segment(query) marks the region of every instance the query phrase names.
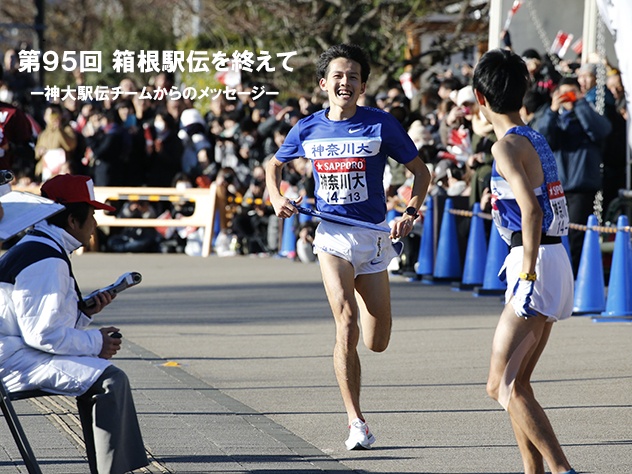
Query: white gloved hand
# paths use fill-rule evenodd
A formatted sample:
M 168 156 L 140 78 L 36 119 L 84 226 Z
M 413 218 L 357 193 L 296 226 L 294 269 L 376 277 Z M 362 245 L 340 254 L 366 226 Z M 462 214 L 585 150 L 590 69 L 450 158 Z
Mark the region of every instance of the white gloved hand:
M 517 316 L 527 319 L 530 317 L 537 316 L 537 313 L 530 307 L 531 303 L 531 298 L 534 288 L 534 281 L 530 281 L 519 279 L 516 284 L 513 291 L 513 296 L 511 300 L 511 303 Z

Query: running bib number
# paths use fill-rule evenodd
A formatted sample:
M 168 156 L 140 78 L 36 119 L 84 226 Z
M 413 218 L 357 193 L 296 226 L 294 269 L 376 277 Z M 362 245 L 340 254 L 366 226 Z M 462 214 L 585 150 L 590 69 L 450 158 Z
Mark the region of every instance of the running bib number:
M 368 196 L 366 170 L 366 161 L 362 158 L 353 158 L 349 159 L 325 159 L 317 160 L 315 164 L 319 177 L 318 196 L 328 204 L 339 205 L 362 202 L 368 200 Z
M 559 236 L 566 235 L 568 231 L 570 222 L 565 195 L 560 180 L 552 183 L 547 183 L 547 189 L 550 205 L 553 212 L 553 218 L 546 235 L 555 236 Z
M 319 196 L 324 199 L 327 203 L 332 204 L 342 204 L 355 203 L 366 200 L 366 198 L 362 199 L 361 197 L 361 193 L 355 192 L 345 194 L 337 191 L 332 192 L 318 192 Z

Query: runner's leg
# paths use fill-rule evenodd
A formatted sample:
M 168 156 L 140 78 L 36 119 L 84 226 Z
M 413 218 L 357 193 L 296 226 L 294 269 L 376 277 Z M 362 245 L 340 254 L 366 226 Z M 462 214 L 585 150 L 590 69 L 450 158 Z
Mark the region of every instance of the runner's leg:
M 524 464 L 525 474 L 545 474 L 544 463 L 542 455 L 528 438 L 516 422 L 510 417 L 515 435 L 520 449 Z M 533 390 L 531 384 L 531 376 L 540 357 L 548 341 L 553 323 L 546 323 L 542 336 L 533 354 L 524 365 L 524 367 L 517 377 L 523 387 L 533 395 Z
M 319 260 L 324 286 L 334 318 L 336 327 L 336 338 L 334 350 L 334 367 L 336 376 L 348 417 L 349 423 L 356 418 L 364 419 L 360 409 L 360 390 L 361 368 L 357 350 L 360 333 L 358 322 L 358 307 L 355 296 L 354 287 L 354 269 L 350 263 L 341 258 L 320 251 Z
M 487 388 L 489 395 L 500 403 L 508 412 L 512 421 L 540 453 L 546 461 L 553 473 L 564 472 L 570 468 L 548 418 L 534 396 L 530 384 L 524 385 L 524 376 L 530 376 L 533 369 L 529 364 L 534 364 L 539 356 L 538 351 L 542 352 L 541 341 L 547 339 L 550 328 L 544 317 L 535 317 L 525 320 L 516 316 L 512 306 L 508 303 L 503 310 L 493 341 L 490 371 Z M 522 442 L 521 449 L 522 454 L 531 452 L 528 444 Z M 537 458 L 527 459 L 526 464 L 536 464 Z
M 372 351 L 379 352 L 386 350 L 390 340 L 392 320 L 391 311 L 390 286 L 387 271 L 377 273 L 360 275 L 356 277 L 355 287 L 360 298 L 357 299 L 360 310 L 360 319 L 364 344 Z

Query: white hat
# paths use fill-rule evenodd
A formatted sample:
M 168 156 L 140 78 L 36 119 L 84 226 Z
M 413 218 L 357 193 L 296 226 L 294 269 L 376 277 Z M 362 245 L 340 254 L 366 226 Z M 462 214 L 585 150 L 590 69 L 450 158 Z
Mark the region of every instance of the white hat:
M 457 106 L 461 107 L 464 103 L 470 103 L 474 104 L 476 101 L 474 93 L 472 86 L 466 86 L 459 90 L 456 98 L 456 102 Z
M 193 108 L 191 108 L 183 111 L 180 118 L 181 126 L 186 127 L 194 123 L 197 123 L 201 125 L 206 125 L 206 123 L 198 110 Z
M 450 90 L 449 97 L 456 105 L 457 101 L 458 90 L 454 89 L 451 92 Z

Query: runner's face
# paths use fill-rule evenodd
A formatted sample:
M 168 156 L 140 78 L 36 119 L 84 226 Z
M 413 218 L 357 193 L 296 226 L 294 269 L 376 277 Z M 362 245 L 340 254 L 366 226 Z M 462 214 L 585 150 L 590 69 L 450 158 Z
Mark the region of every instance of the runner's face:
M 345 58 L 336 58 L 329 63 L 327 77 L 320 79 L 319 83 L 322 90 L 327 92 L 330 104 L 330 106 L 336 106 L 344 109 L 355 106 L 359 97 L 365 90 L 367 84 L 361 81 L 361 67 L 359 63 Z

